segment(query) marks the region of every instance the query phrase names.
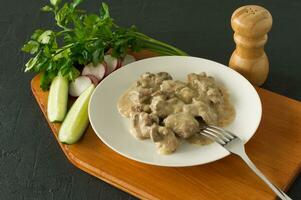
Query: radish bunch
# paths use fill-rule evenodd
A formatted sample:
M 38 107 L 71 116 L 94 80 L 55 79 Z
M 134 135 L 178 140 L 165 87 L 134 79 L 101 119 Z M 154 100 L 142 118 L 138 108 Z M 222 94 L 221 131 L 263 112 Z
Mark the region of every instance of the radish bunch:
M 95 66 L 91 63 L 85 66 L 82 71 L 81 76 L 78 77 L 73 81 L 69 84 L 69 95 L 76 97 L 81 96 L 79 95 L 93 83 L 96 87 L 98 84 L 103 78 L 119 68 L 126 65 L 136 61 L 136 59 L 131 55 L 126 55 L 123 59 L 119 59 L 114 57 L 110 55 L 106 55 L 105 54 L 103 63 L 100 63 Z

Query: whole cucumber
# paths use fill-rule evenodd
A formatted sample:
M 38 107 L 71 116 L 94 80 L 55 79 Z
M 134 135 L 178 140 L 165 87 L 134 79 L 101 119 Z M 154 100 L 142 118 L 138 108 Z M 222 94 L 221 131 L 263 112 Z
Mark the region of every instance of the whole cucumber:
M 89 123 L 88 114 L 88 106 L 91 95 L 95 88 L 94 84 L 91 84 L 78 98 L 73 104 L 61 126 L 58 137 L 60 142 L 68 144 L 72 144 L 77 142 L 81 137 L 87 127 L 88 123 Z

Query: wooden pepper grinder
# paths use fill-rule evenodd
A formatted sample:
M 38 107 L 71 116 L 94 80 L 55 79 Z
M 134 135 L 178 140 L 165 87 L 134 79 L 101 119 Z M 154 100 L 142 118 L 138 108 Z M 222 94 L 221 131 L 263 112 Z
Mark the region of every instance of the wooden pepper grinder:
M 229 62 L 229 66 L 240 73 L 246 78 L 254 85 L 258 86 L 263 84 L 267 77 L 269 70 L 269 62 L 266 54 L 264 51 L 264 46 L 268 38 L 267 34 L 270 30 L 272 26 L 272 17 L 269 11 L 264 8 L 260 6 L 254 5 L 248 5 L 239 8 L 232 13 L 231 21 L 231 25 L 234 32 L 234 40 L 236 44 L 236 48 L 231 57 Z

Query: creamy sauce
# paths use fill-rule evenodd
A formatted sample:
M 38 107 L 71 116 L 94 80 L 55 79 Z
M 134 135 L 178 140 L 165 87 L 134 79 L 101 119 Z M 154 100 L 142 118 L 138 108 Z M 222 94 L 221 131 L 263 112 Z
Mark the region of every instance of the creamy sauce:
M 208 138 L 204 136 L 199 134 L 196 134 L 191 137 L 187 139 L 187 143 L 188 142 L 192 144 L 201 145 L 206 145 L 212 143 L 213 141 Z
M 223 88 L 222 91 L 223 91 L 224 99 L 224 103 L 217 107 L 218 117 L 218 123 L 217 125 L 221 127 L 224 127 L 228 125 L 234 120 L 235 116 L 236 115 L 235 110 L 233 106 L 230 101 L 230 97 L 229 94 L 227 90 Z
M 230 101 L 229 95 L 226 89 L 222 86 L 217 84 L 212 77 L 210 77 L 205 74 L 188 74 L 188 83 L 166 79 L 158 83 L 154 77 L 158 78 L 158 74 L 153 74 L 148 73 L 141 75 L 140 79 L 121 95 L 117 104 L 117 108 L 121 115 L 132 120 L 137 113 L 143 114 L 144 119 L 130 128 L 135 137 L 140 139 L 147 138 L 152 138 L 152 136 L 161 136 L 156 138 L 164 138 L 159 141 L 155 141 L 159 153 L 171 153 L 175 151 L 181 139 L 193 144 L 202 145 L 206 145 L 213 142 L 206 137 L 201 135 L 198 130 L 202 123 L 198 124 L 190 124 L 194 119 L 203 119 L 205 123 L 215 125 L 222 127 L 229 125 L 235 118 L 235 110 Z M 179 116 L 184 116 L 188 119 L 192 118 L 193 120 L 173 119 L 173 121 L 165 120 L 170 116 Z M 160 132 L 151 132 L 162 129 L 158 127 L 165 127 L 172 132 L 166 135 Z M 142 138 L 138 133 L 142 128 L 146 131 Z M 158 120 L 151 120 L 151 115 L 155 115 Z M 140 110 L 132 109 L 136 106 L 141 106 Z M 148 86 L 141 86 L 141 83 Z M 151 91 L 150 95 L 147 91 Z M 162 123 L 159 123 L 159 118 Z M 164 124 L 168 122 L 170 124 Z M 155 93 L 162 92 L 159 94 Z
M 135 105 L 133 101 L 131 99 L 131 92 L 133 91 L 134 87 L 135 86 L 132 86 L 122 94 L 119 98 L 117 104 L 117 108 L 119 112 L 123 117 L 130 118 L 132 111 L 132 106 L 134 106 Z

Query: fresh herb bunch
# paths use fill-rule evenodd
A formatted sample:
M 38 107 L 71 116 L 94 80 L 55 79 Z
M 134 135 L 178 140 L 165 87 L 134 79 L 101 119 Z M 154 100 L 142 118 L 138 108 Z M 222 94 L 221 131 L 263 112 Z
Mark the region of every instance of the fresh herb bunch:
M 22 51 L 29 53 L 33 55 L 26 64 L 25 72 L 29 71 L 42 72 L 40 87 L 44 90 L 48 89 L 53 78 L 59 74 L 64 76 L 73 81 L 79 74 L 77 67 L 93 62 L 95 66 L 96 64 L 103 61 L 104 54 L 110 49 L 113 57 L 123 58 L 129 50 L 136 52 L 142 49 L 148 49 L 163 55 L 187 55 L 186 53 L 172 46 L 149 37 L 142 33 L 138 32 L 135 26 L 128 28 L 119 27 L 110 16 L 108 5 L 102 2 L 99 15 L 93 14 L 88 14 L 83 10 L 76 8 L 84 0 L 74 0 L 70 3 L 61 4 L 61 0 L 50 0 L 50 4 L 43 7 L 42 11 L 53 13 L 58 27 L 59 31 L 51 30 L 43 30 L 39 29 L 35 31 L 28 42 L 23 46 Z

